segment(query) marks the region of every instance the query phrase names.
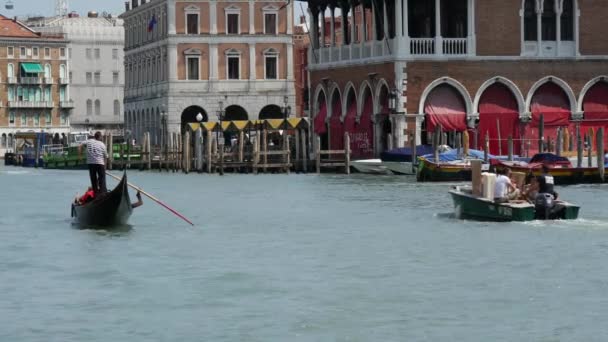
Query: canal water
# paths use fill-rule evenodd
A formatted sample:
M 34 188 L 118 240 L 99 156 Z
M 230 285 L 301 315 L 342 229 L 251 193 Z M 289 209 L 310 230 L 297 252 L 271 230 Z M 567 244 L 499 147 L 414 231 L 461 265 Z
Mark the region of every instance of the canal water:
M 86 171 L 55 171 L 0 167 L 0 341 L 442 341 L 603 341 L 608 335 L 608 211 L 606 205 L 608 186 L 578 186 L 557 188 L 561 196 L 582 205 L 581 219 L 570 222 L 483 223 L 453 219 L 447 184 L 417 184 L 412 178 L 332 175 L 205 175 L 131 171 L 130 179 L 197 222 L 192 228 L 144 197 L 144 206 L 135 210 L 128 228 L 113 232 L 76 229 L 69 220 L 69 202 L 89 184 Z

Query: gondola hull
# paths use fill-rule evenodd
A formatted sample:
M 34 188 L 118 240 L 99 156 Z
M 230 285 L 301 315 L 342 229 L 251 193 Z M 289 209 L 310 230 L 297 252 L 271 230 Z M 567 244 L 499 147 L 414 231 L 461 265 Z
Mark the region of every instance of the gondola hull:
M 112 191 L 100 196 L 92 201 L 83 205 L 72 205 L 72 215 L 77 223 L 82 226 L 93 227 L 107 227 L 125 225 L 132 213 L 132 207 L 128 190 L 126 172 L 121 181 Z

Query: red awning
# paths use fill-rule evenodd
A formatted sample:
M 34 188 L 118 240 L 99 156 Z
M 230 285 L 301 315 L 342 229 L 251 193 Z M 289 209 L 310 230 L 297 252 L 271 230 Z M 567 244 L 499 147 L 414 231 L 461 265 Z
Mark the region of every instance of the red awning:
M 496 83 L 486 89 L 481 97 L 479 105 L 479 120 L 478 131 L 479 135 L 478 139 L 484 139 L 487 133 L 490 139 L 490 154 L 506 154 L 508 150 L 508 137 L 511 136 L 514 140 L 514 153 L 519 154 L 521 144 L 517 143 L 520 135 L 520 129 L 518 107 L 517 102 L 512 92 L 505 86 L 499 83 Z M 498 140 L 499 136 L 498 131 L 500 126 L 500 146 Z
M 602 82 L 595 84 L 586 94 L 583 102 L 584 118 L 580 125 L 587 127 L 608 127 L 608 83 Z
M 426 115 L 426 125 L 429 132 L 433 131 L 437 125 L 440 125 L 444 131 L 463 131 L 467 129 L 466 122 L 466 108 L 461 95 L 452 87 L 448 85 L 440 85 L 434 89 L 429 95 L 426 101 L 424 110 Z
M 323 102 L 320 107 L 320 109 L 314 119 L 314 132 L 319 135 L 324 134 L 327 132 L 327 126 L 325 122 L 327 115 L 327 108 L 325 103 Z

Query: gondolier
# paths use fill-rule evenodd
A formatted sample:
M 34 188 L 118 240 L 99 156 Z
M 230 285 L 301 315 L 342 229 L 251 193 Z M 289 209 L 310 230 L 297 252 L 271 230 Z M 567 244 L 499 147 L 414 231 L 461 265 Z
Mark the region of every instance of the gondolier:
M 79 146 L 79 156 L 82 156 L 82 150 L 83 146 L 86 146 L 87 152 L 87 161 L 92 188 L 96 194 L 107 192 L 106 183 L 105 166 L 108 155 L 106 145 L 101 140 L 101 132 L 97 131 L 94 136 L 94 139 L 88 139 Z

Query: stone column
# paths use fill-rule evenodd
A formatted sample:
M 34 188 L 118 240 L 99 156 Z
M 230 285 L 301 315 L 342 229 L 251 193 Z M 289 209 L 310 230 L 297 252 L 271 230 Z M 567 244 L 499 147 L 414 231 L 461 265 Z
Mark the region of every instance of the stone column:
M 318 10 L 314 7 L 309 7 L 308 9 L 311 26 L 310 26 L 312 41 L 311 40 L 311 45 L 313 49 L 318 49 L 319 47 L 318 29 L 319 25 L 319 15 Z
M 389 23 L 388 19 L 387 6 L 387 2 L 385 1 L 382 2 L 383 8 L 382 6 L 383 12 L 383 36 L 385 40 L 388 40 L 389 38 L 389 29 L 388 25 Z M 393 1 L 400 2 L 400 0 L 391 0 Z M 379 0 L 381 1 L 383 0 Z
M 177 46 L 173 43 L 169 43 L 167 51 L 168 62 L 167 60 L 169 71 L 168 79 L 171 83 L 171 81 L 177 81 L 178 77 L 177 72 L 178 61 L 177 50 Z
M 255 34 L 255 9 L 255 0 L 249 0 L 249 33 L 251 34 Z
M 543 5 L 543 1 L 539 1 L 537 0 L 536 3 L 537 25 L 537 56 L 541 56 L 542 54 L 542 19 Z
M 441 55 L 443 54 L 443 45 L 441 31 L 441 0 L 435 0 L 435 28 L 436 32 L 435 45 L 435 53 Z
M 341 9 L 341 17 L 342 21 L 341 25 L 342 31 L 342 41 L 341 39 L 342 46 L 345 46 L 349 44 L 350 32 L 350 25 L 348 21 L 348 17 L 349 7 L 347 3 L 343 3 L 343 7 L 339 8 Z
M 403 0 L 405 1 L 404 5 L 402 9 L 403 27 L 404 45 L 403 49 L 404 47 L 405 54 L 409 55 L 410 53 L 410 47 L 409 26 L 409 20 L 408 1 L 410 0 Z
M 355 4 L 354 0 L 350 0 L 351 17 L 350 30 L 350 43 L 351 47 L 354 45 L 357 37 L 355 36 L 356 30 L 356 17 Z
M 362 34 L 362 38 L 360 42 L 363 47 L 364 44 L 367 40 L 367 25 L 366 10 L 363 4 L 361 4 L 362 14 L 362 28 L 361 32 Z
M 373 41 L 377 40 L 377 20 L 376 22 L 377 9 L 375 5 L 375 1 L 372 1 L 372 5 L 371 9 L 372 15 L 372 26 L 371 24 L 372 36 L 371 41 Z
M 395 19 L 396 30 L 396 37 L 401 37 L 403 34 L 403 18 L 402 1 L 400 0 L 396 0 L 395 13 L 390 14 L 393 15 Z
M 249 70 L 250 68 L 249 75 L 249 79 L 253 81 L 254 79 L 255 81 L 257 77 L 256 74 L 256 47 L 255 43 L 250 43 L 249 46 Z
M 209 72 L 210 78 L 209 76 L 210 81 L 213 81 L 218 80 L 218 45 L 216 44 L 209 44 Z
M 335 46 L 335 7 L 332 5 L 330 5 L 330 46 L 333 47 Z
M 213 0 L 209 1 L 209 12 L 210 32 L 212 34 L 217 34 L 217 4 L 216 0 Z
M 556 56 L 559 56 L 561 51 L 561 16 L 563 12 L 563 5 L 562 1 L 558 0 L 559 1 L 555 1 L 556 23 Z
M 326 6 L 320 6 L 319 16 L 321 33 L 319 38 L 320 42 L 320 48 L 326 47 L 325 46 L 325 33 L 326 35 L 325 26 L 325 14 Z
M 293 61 L 294 63 L 293 54 L 293 43 L 288 43 L 287 46 L 287 80 L 289 81 L 293 81 L 294 77 L 294 66 Z
M 288 35 L 293 33 L 293 25 L 294 27 L 293 20 L 293 11 L 294 11 L 293 7 L 293 3 L 291 0 L 286 7 L 287 23 L 287 32 L 286 32 Z

